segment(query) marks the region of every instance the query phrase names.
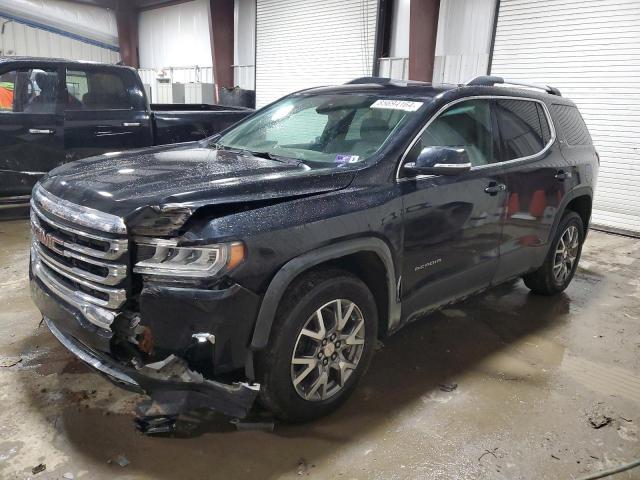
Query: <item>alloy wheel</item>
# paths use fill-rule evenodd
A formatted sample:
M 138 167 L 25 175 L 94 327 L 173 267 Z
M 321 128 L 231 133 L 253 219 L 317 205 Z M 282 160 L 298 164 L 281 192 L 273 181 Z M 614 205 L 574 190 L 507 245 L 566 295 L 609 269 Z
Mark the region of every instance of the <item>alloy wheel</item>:
M 579 235 L 578 228 L 574 225 L 570 225 L 563 233 L 556 247 L 553 266 L 553 274 L 555 279 L 559 284 L 563 284 L 571 274 L 578 255 L 579 245 Z
M 323 401 L 337 394 L 345 385 L 347 381 L 356 369 L 364 351 L 365 337 L 365 323 L 363 314 L 354 302 L 344 299 L 336 299 L 321 306 L 309 317 L 299 334 L 293 352 L 291 362 L 291 379 L 297 393 L 307 401 Z

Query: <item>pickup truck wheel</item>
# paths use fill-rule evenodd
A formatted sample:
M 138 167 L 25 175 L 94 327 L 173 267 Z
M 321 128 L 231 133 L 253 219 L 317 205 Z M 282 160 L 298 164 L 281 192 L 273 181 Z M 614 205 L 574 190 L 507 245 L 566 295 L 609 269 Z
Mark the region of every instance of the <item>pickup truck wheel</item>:
M 260 401 L 281 420 L 291 422 L 303 422 L 322 416 L 334 410 L 347 399 L 366 370 L 371 358 L 376 337 L 378 320 L 375 301 L 367 286 L 358 278 L 342 270 L 331 269 L 312 272 L 295 281 L 280 305 L 270 337 L 270 344 L 257 358 L 256 370 L 261 387 Z
M 537 270 L 523 277 L 526 286 L 535 293 L 543 295 L 553 295 L 561 292 L 567 288 L 575 273 L 579 260 L 584 239 L 584 229 L 581 217 L 576 212 L 567 212 L 561 220 L 544 264 Z

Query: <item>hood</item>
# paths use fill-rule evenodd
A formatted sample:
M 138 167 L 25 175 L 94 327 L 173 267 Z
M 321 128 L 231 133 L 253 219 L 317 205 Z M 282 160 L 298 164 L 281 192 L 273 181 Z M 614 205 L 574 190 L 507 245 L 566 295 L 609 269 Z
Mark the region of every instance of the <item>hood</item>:
M 53 170 L 39 182 L 48 192 L 71 202 L 123 217 L 129 226 L 135 226 L 137 222 L 149 223 L 151 217 L 173 215 L 181 216 L 180 225 L 198 208 L 205 206 L 283 199 L 327 192 L 347 187 L 353 179 L 355 172 L 333 168 L 312 169 L 302 164 L 290 164 L 239 153 L 206 148 L 197 143 L 160 147 L 132 152 L 102 155 L 67 164 Z

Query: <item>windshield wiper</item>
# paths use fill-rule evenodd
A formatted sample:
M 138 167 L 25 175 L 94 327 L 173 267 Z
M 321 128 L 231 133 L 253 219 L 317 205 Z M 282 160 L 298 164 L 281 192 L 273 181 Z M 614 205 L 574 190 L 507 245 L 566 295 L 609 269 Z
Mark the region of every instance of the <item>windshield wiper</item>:
M 271 154 L 270 152 L 264 151 L 254 151 L 247 149 L 240 148 L 227 146 L 220 143 L 213 143 L 209 145 L 216 150 L 234 151 L 248 156 L 251 156 L 276 161 L 282 163 L 293 165 L 297 165 L 304 164 L 303 160 Z
M 282 163 L 294 165 L 298 165 L 304 162 L 302 160 L 276 155 L 266 151 L 254 151 L 247 149 L 243 149 L 237 148 L 227 147 L 228 149 L 237 151 L 244 154 L 259 158 L 262 158 L 275 161 Z

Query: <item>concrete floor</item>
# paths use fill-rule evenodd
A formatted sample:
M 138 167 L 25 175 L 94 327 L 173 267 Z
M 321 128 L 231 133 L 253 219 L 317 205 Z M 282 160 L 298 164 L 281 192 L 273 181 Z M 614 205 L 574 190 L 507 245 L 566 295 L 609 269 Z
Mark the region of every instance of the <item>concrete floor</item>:
M 48 478 L 123 479 L 288 478 L 400 479 L 405 478 L 470 479 L 572 479 L 640 457 L 640 240 L 591 231 L 577 277 L 566 293 L 551 299 L 530 295 L 521 282 L 501 286 L 409 326 L 386 341 L 355 395 L 340 411 L 318 422 L 301 426 L 279 426 L 275 433 L 235 431 L 223 418 L 212 421 L 208 431 L 194 438 L 148 438 L 134 430 L 132 409 L 140 397 L 117 389 L 74 359 L 40 323 L 38 312 L 30 301 L 27 285 L 28 227 L 25 220 L 0 223 L 0 361 L 0 425 L 0 478 Z M 599 413 L 612 420 L 597 430 L 590 423 Z M 613 477 L 617 479 L 640 479 L 640 469 Z M 123 467 L 109 461 L 123 453 L 130 463 Z M 47 470 L 34 476 L 30 469 L 43 462 Z M 458 384 L 452 392 L 442 391 L 441 384 Z

